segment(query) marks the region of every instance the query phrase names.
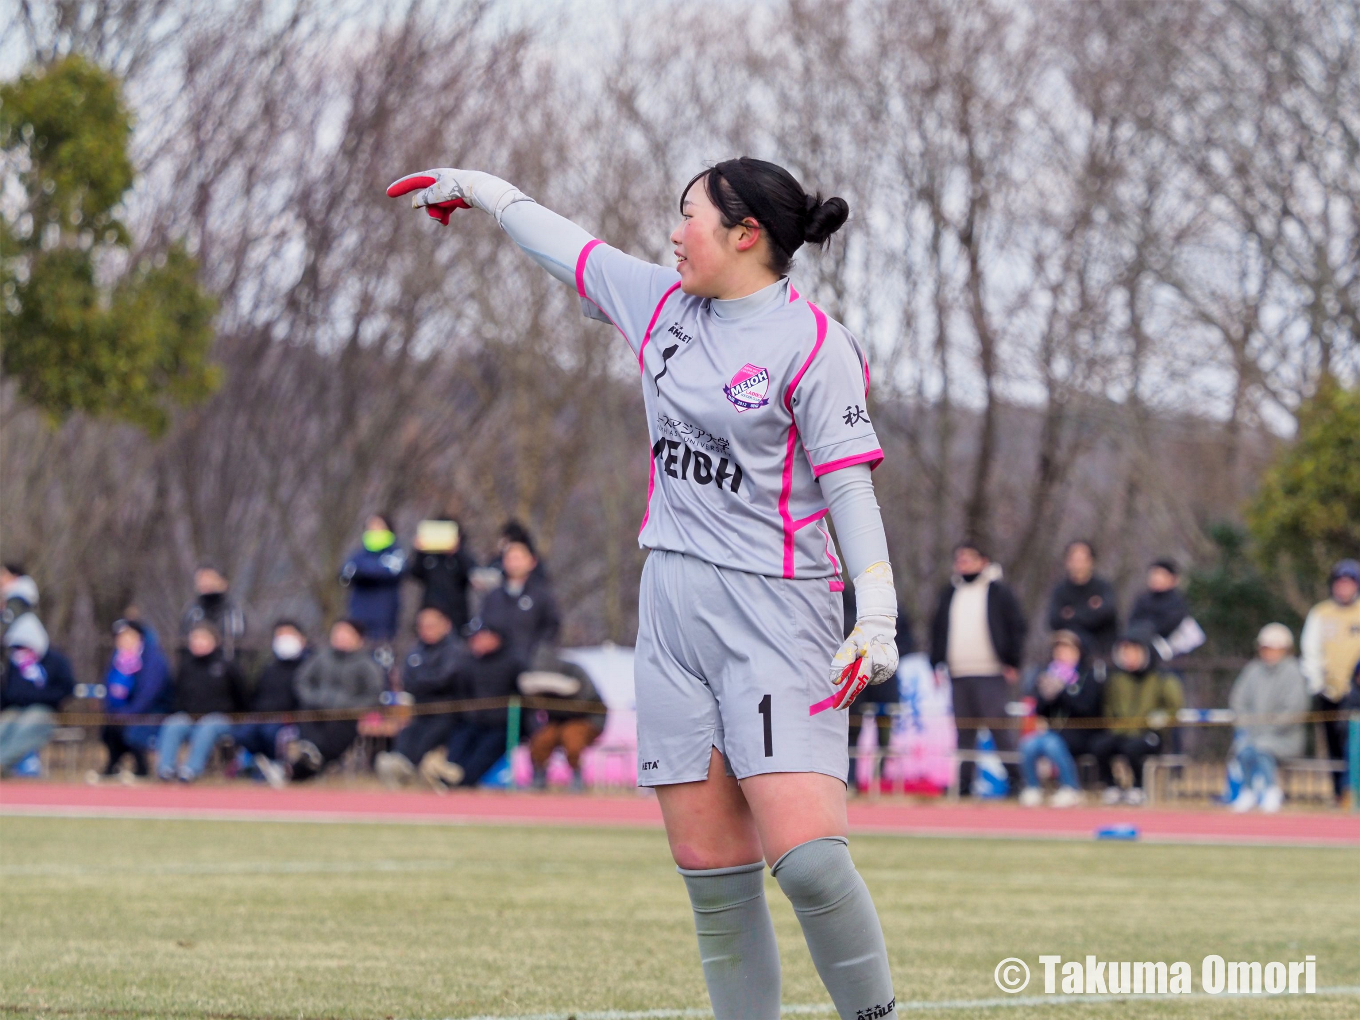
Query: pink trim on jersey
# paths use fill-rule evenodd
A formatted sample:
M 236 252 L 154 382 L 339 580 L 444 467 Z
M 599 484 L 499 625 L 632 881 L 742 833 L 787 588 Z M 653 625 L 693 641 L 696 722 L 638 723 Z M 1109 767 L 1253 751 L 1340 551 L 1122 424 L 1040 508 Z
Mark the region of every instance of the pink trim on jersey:
M 597 239 L 593 239 L 584 245 L 578 256 L 575 272 L 576 287 L 580 298 L 588 298 L 585 288 L 584 276 L 587 260 L 594 248 L 604 242 Z
M 845 457 L 822 464 L 813 467 L 813 477 L 817 478 L 840 469 L 863 463 L 870 462 L 871 470 L 876 469 L 885 457 L 881 448 L 869 452 Z
M 798 292 L 790 281 L 789 292 L 789 303 L 792 303 L 798 300 L 800 296 Z
M 834 554 L 830 533 L 828 529 L 821 529 L 825 539 L 826 553 L 835 571 L 836 577 L 833 583 L 832 591 L 839 591 L 844 589 L 844 584 L 840 579 L 842 572 L 842 568 L 840 562 Z M 840 587 L 835 587 L 838 583 Z
M 663 295 L 657 305 L 650 319 L 638 350 L 639 369 L 643 372 L 643 354 L 650 339 L 651 334 L 663 307 L 671 295 L 681 286 L 680 282 L 675 282 Z
M 796 421 L 791 421 L 788 432 L 779 506 L 779 510 L 784 527 L 783 542 L 783 576 L 788 579 L 795 576 L 794 542 L 797 530 L 826 513 L 826 511 L 797 523 L 793 521 L 789 508 L 791 494 L 794 458 L 798 436 Z M 825 315 L 809 301 L 808 306 L 812 311 L 816 325 L 816 338 L 813 349 L 787 388 L 784 397 L 784 404 L 791 416 L 793 395 L 799 383 L 824 343 L 828 327 Z
M 656 307 L 646 329 L 643 339 L 638 351 L 638 360 L 640 373 L 645 373 L 643 353 L 663 307 L 671 295 L 680 287 L 681 283 L 677 282 L 665 292 Z M 645 511 L 639 530 L 639 535 L 644 531 L 650 517 L 650 504 L 655 488 L 656 457 L 649 454 L 649 476 L 648 491 Z

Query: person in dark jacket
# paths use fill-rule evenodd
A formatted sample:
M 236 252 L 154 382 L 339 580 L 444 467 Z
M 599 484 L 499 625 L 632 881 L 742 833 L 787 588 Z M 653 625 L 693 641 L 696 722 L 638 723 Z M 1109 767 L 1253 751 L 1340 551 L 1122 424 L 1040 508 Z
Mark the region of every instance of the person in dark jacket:
M 221 738 L 230 734 L 231 724 L 227 715 L 245 710 L 249 695 L 237 665 L 224 657 L 219 634 L 213 625 L 201 621 L 188 632 L 186 652 L 175 680 L 175 711 L 162 724 L 157 743 L 157 775 L 163 781 L 193 782 L 204 772 L 213 749 Z M 179 751 L 186 743 L 190 749 L 183 765 L 178 764 Z
M 113 716 L 164 716 L 174 707 L 174 690 L 169 667 L 154 630 L 138 620 L 120 619 L 113 626 L 115 649 L 105 680 L 104 713 Z M 146 752 L 154 746 L 159 729 L 158 722 L 123 725 L 116 720 L 102 727 L 101 738 L 108 749 L 109 757 L 103 775 L 117 775 L 123 755 L 130 754 L 134 762 L 134 776 L 147 776 Z
M 485 596 L 474 627 L 485 627 L 504 637 L 510 653 L 520 661 L 522 668 L 528 668 L 539 646 L 555 644 L 560 627 L 560 618 L 555 600 L 548 583 L 533 574 L 538 560 L 531 545 L 526 542 L 509 542 L 502 553 L 503 583 Z
M 350 712 L 377 706 L 384 686 L 384 672 L 364 646 L 365 631 L 358 621 L 343 619 L 331 626 L 328 646 L 317 653 L 297 672 L 294 686 L 299 710 L 346 710 Z M 321 771 L 329 762 L 339 759 L 354 742 L 358 734 L 358 718 L 340 719 L 299 723 L 297 738 L 289 742 L 287 756 L 293 779 L 305 780 Z
M 7 655 L 3 683 L 0 689 L 0 775 L 6 774 L 14 765 L 45 746 L 55 728 L 54 715 L 63 701 L 73 693 L 75 682 L 69 661 L 51 645 L 48 635 L 35 613 L 27 612 L 18 616 L 5 631 L 4 644 Z
M 1169 559 L 1161 559 L 1152 563 L 1148 569 L 1146 590 L 1138 596 L 1131 611 L 1128 623 L 1129 630 L 1147 630 L 1164 639 L 1169 638 L 1190 614 L 1188 602 L 1179 588 L 1179 574 L 1177 564 Z
M 508 713 L 507 707 L 490 707 L 459 713 L 446 745 L 445 756 L 426 754 L 420 764 L 420 775 L 437 790 L 459 785 L 475 786 L 506 752 Z M 470 699 L 504 699 L 516 694 L 518 677 L 524 668 L 522 661 L 513 654 L 504 635 L 489 624 L 483 624 L 469 635 L 466 648 L 461 656 L 457 675 L 458 697 Z
M 1048 626 L 1055 632 L 1064 630 L 1074 632 L 1080 636 L 1090 656 L 1100 660 L 1108 660 L 1118 633 L 1118 627 L 1115 592 L 1110 582 L 1094 573 L 1096 558 L 1094 547 L 1089 541 L 1078 540 L 1067 544 L 1064 557 L 1065 578 L 1052 590 L 1049 603 Z
M 274 625 L 271 642 L 272 658 L 263 670 L 251 695 L 248 710 L 253 713 L 289 713 L 296 709 L 298 704 L 294 687 L 298 671 L 308 657 L 309 649 L 305 634 L 297 623 L 288 619 L 280 619 Z M 240 723 L 232 727 L 232 736 L 237 747 L 250 754 L 253 765 L 271 786 L 280 787 L 286 783 L 286 772 L 279 763 L 284 757 L 280 736 L 287 727 L 283 722 Z
M 389 643 L 396 634 L 400 609 L 400 585 L 406 563 L 405 553 L 397 543 L 387 514 L 374 514 L 367 520 L 361 547 L 347 559 L 340 573 L 341 583 L 349 588 L 348 618 L 361 626 L 367 638 L 378 643 Z
M 1081 802 L 1080 784 L 1075 763 L 1076 756 L 1090 752 L 1102 730 L 1066 726 L 1068 720 L 1099 718 L 1102 706 L 1103 688 L 1093 669 L 1082 637 L 1074 631 L 1059 630 L 1053 635 L 1050 664 L 1038 674 L 1035 685 L 1036 714 L 1047 721 L 1047 729 L 1025 739 L 1020 746 L 1022 758 L 1021 770 L 1025 785 L 1019 801 L 1027 807 L 1042 804 L 1042 791 L 1038 781 L 1037 764 L 1040 758 L 1049 758 L 1059 773 L 1059 788 L 1049 802 L 1055 807 L 1073 807 Z
M 975 543 L 963 542 L 954 549 L 954 576 L 942 591 L 934 617 L 931 635 L 931 665 L 946 668 L 951 681 L 955 719 L 1003 718 L 1019 675 L 1028 624 L 1015 595 L 1002 580 L 1002 570 Z M 998 750 L 1016 750 L 1016 731 L 999 727 L 993 735 Z M 978 729 L 970 726 L 957 727 L 959 749 L 974 749 Z M 972 762 L 960 762 L 960 790 L 971 789 Z
M 584 790 L 580 759 L 583 751 L 597 740 L 603 731 L 606 719 L 605 704 L 586 671 L 578 665 L 562 659 L 552 648 L 545 646 L 539 649 L 532 669 L 521 673 L 517 682 L 519 693 L 528 698 L 544 699 L 551 707 L 537 709 L 530 713 L 535 725 L 529 744 L 534 789 L 547 789 L 547 766 L 552 753 L 560 746 L 573 773 L 572 790 Z
M 456 699 L 459 695 L 459 673 L 463 652 L 447 614 L 433 606 L 427 606 L 418 613 L 415 622 L 418 644 L 407 656 L 402 671 L 402 690 L 410 695 L 417 706 Z M 454 714 L 416 714 L 397 735 L 393 750 L 376 755 L 374 765 L 379 778 L 389 787 L 401 786 L 416 777 L 418 765 L 427 754 L 438 753 L 447 740 L 455 722 Z
M 465 548 L 457 522 L 452 522 L 457 529 L 456 545 L 451 549 L 432 550 L 424 548 L 419 534 L 414 543 L 414 551 L 409 561 L 408 574 L 424 586 L 421 608 L 432 607 L 442 612 L 450 621 L 455 634 L 460 632 L 470 621 L 470 594 L 472 573 L 478 565 Z
M 220 636 L 219 643 L 223 659 L 234 660 L 246 631 L 246 617 L 240 606 L 231 599 L 228 578 L 214 566 L 203 564 L 194 573 L 195 598 L 182 612 L 180 626 L 180 639 L 183 647 L 191 630 L 199 623 L 207 623 L 213 626 Z
M 0 636 L 4 633 L 15 620 L 24 615 L 37 610 L 39 598 L 38 587 L 21 564 L 11 562 L 0 566 L 0 597 L 3 601 L 3 609 L 0 609 Z

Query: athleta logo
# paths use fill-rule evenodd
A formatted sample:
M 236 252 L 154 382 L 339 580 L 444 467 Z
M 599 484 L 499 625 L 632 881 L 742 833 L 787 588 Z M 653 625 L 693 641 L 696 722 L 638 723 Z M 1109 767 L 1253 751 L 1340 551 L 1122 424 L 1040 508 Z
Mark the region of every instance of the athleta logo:
M 755 366 L 748 363 L 736 373 L 729 384 L 724 387 L 724 393 L 737 409 L 739 413 L 764 406 L 769 403 L 767 396 L 769 385 L 769 374 L 767 369 Z
M 670 477 L 694 482 L 701 485 L 713 483 L 721 490 L 725 483 L 732 493 L 738 493 L 743 477 L 743 472 L 740 466 L 726 457 L 721 457 L 715 466 L 714 459 L 675 440 L 660 438 L 653 444 L 652 453 L 653 458 L 660 457 L 663 472 Z
M 857 1010 L 857 1020 L 881 1020 L 891 1015 L 895 1012 L 895 998 L 885 1005 L 876 1005 L 866 1008 Z
M 643 771 L 651 770 L 655 770 L 659 768 L 659 760 L 655 760 L 651 761 L 644 761 L 641 766 Z
M 688 344 L 694 340 L 692 336 L 682 331 L 678 323 L 672 323 L 667 330 L 667 333 L 671 334 L 684 343 Z

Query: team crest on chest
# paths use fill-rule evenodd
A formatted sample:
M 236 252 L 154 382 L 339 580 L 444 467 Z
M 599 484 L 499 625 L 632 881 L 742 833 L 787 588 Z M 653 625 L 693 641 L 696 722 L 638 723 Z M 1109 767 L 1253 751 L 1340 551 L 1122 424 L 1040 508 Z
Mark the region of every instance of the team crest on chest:
M 737 409 L 738 413 L 759 408 L 768 404 L 769 374 L 768 369 L 747 363 L 735 374 L 728 385 L 724 386 L 724 394 Z

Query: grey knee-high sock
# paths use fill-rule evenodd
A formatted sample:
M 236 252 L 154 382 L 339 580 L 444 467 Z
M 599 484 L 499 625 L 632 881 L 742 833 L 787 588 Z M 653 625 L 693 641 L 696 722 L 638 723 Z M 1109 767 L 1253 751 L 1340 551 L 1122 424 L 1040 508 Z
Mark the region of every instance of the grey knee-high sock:
M 775 862 L 772 872 L 791 902 L 801 926 L 815 966 L 843 1020 L 897 1016 L 883 933 L 872 899 L 851 858 L 846 838 L 828 837 L 805 842 L 788 851 Z
M 764 862 L 735 867 L 705 870 L 677 869 L 684 878 L 693 907 L 701 961 L 716 1020 L 778 1020 L 780 1013 L 780 965 L 773 926 L 764 892 Z

